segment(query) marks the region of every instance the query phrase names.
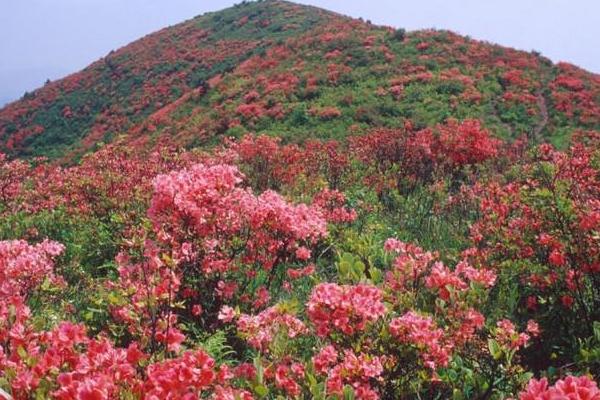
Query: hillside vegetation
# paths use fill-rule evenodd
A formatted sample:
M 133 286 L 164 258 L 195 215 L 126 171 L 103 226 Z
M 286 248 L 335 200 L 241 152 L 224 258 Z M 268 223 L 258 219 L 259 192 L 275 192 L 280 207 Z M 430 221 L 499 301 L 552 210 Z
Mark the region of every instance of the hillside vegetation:
M 555 64 L 541 56 L 470 39 L 445 31 L 406 32 L 279 0 L 242 3 L 162 30 L 115 51 L 76 74 L 44 86 L 0 110 L 0 346 L 0 398 L 27 399 L 442 399 L 599 400 L 600 348 L 600 77 L 566 63 Z
M 143 145 L 165 139 L 187 147 L 209 143 L 223 134 L 239 136 L 245 132 L 268 133 L 298 142 L 309 137 L 340 138 L 376 127 L 399 127 L 407 118 L 420 129 L 451 118 L 479 118 L 498 137 L 509 139 L 526 135 L 564 145 L 575 128 L 597 129 L 600 122 L 600 77 L 568 64 L 554 64 L 540 56 L 469 39 L 446 31 L 420 31 L 407 33 L 347 18 L 318 9 L 275 0 L 241 4 L 218 13 L 210 13 L 162 30 L 111 53 L 79 73 L 46 85 L 0 111 L 0 140 L 5 151 L 19 156 L 45 156 L 67 160 L 124 135 L 127 142 Z

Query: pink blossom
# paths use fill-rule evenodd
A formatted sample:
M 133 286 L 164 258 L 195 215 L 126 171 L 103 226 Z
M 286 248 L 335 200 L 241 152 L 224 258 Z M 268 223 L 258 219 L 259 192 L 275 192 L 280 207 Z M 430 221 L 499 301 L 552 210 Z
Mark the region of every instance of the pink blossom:
M 440 262 L 436 262 L 433 267 L 429 275 L 425 281 L 426 287 L 438 289 L 440 297 L 445 300 L 450 299 L 450 290 L 459 291 L 467 290 L 467 286 L 465 282 L 459 278 L 457 274 L 451 271 Z
M 238 331 L 248 342 L 251 346 L 264 352 L 268 352 L 269 346 L 273 341 L 274 337 L 279 334 L 284 334 L 289 338 L 294 338 L 307 332 L 307 330 L 303 322 L 283 310 L 278 306 L 273 306 L 254 316 L 244 314 L 240 315 L 237 324 Z
M 580 400 L 600 400 L 600 391 L 595 382 L 586 376 L 577 377 L 573 376 L 568 376 L 565 378 L 557 381 L 553 386 L 549 386 L 546 378 L 539 380 L 531 379 L 525 390 L 519 394 L 519 400 L 552 400 L 557 399 Z
M 426 366 L 433 370 L 440 366 L 446 366 L 450 360 L 452 345 L 444 343 L 442 328 L 437 328 L 432 318 L 426 316 L 422 316 L 412 311 L 410 311 L 399 317 L 392 320 L 389 326 L 391 334 L 401 342 L 413 345 L 423 350 L 421 356 Z
M 221 308 L 221 309 L 218 315 L 218 319 L 222 321 L 227 323 L 232 321 L 235 317 L 235 311 L 232 307 L 225 305 Z
M 303 246 L 301 246 L 296 250 L 295 254 L 298 259 L 304 261 L 308 260 L 311 256 L 311 253 L 309 249 Z
M 337 361 L 338 357 L 338 353 L 332 345 L 328 345 L 320 350 L 312 359 L 313 364 L 317 373 L 325 374 L 328 371 L 330 366 L 334 365 Z
M 379 288 L 371 285 L 361 284 L 354 286 L 341 286 L 334 283 L 321 283 L 314 288 L 307 304 L 307 313 L 311 321 L 315 325 L 318 336 L 327 336 L 332 330 L 342 332 L 347 335 L 351 335 L 355 332 L 364 330 L 367 323 L 377 320 L 385 314 L 385 307 L 382 301 L 383 294 Z

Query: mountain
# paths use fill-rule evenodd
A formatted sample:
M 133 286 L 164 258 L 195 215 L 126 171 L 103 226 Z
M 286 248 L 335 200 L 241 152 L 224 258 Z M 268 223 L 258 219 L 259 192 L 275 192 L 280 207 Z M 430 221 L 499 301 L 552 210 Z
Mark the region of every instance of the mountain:
M 377 127 L 394 127 L 408 119 L 418 126 L 428 126 L 452 117 L 459 119 L 470 117 L 479 118 L 500 138 L 514 138 L 524 134 L 560 144 L 574 129 L 600 128 L 600 77 L 565 63 L 555 65 L 542 56 L 474 40 L 450 32 L 429 30 L 412 32 L 377 26 L 320 9 L 277 0 L 266 0 L 240 4 L 222 11 L 203 15 L 149 35 L 107 55 L 80 72 L 48 84 L 0 110 L 0 141 L 2 150 L 18 156 L 42 156 L 69 159 L 124 134 L 124 141 L 145 144 L 166 138 L 188 146 L 205 144 L 217 136 L 227 134 L 237 135 L 246 131 L 276 134 L 295 141 L 310 137 L 339 137 Z
M 159 31 L 112 53 L 81 72 L 47 85 L 0 110 L 0 398 L 13 399 L 456 399 L 600 399 L 600 284 L 600 77 L 565 63 L 555 65 L 541 56 L 470 39 L 445 31 L 407 32 L 280 0 L 245 3 Z

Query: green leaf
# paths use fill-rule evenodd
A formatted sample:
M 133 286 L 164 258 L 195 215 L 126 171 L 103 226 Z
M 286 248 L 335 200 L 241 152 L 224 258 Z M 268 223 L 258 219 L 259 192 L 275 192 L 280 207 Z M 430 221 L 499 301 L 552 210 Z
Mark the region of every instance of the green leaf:
M 365 272 L 365 265 L 362 261 L 358 260 L 356 262 L 355 260 L 353 267 L 354 271 L 355 271 L 360 274 Z
M 112 305 L 120 305 L 121 302 L 119 297 L 114 293 L 109 293 L 108 298 L 109 303 Z
M 454 389 L 453 392 L 452 399 L 455 400 L 460 400 L 464 399 L 463 393 L 458 389 Z
M 254 391 L 258 396 L 262 398 L 267 396 L 269 392 L 269 389 L 263 385 L 258 385 L 254 387 Z
M 313 374 L 309 374 L 311 373 L 306 373 L 306 377 L 310 386 L 312 387 L 317 385 L 317 381 Z
M 600 342 L 600 322 L 598 321 L 594 321 L 593 324 L 593 330 L 596 341 Z
M 17 351 L 17 353 L 21 359 L 25 360 L 28 358 L 28 354 L 25 348 L 21 346 L 18 346 Z
M 488 346 L 490 353 L 495 360 L 499 360 L 502 356 L 502 349 L 501 347 L 496 340 L 492 339 L 488 339 Z
M 456 371 L 451 369 L 447 371 L 448 378 L 453 382 L 457 381 L 458 377 L 458 375 Z
M 343 396 L 344 400 L 353 400 L 355 399 L 355 395 L 354 391 L 352 387 L 348 385 L 345 385 L 343 389 Z
M 372 282 L 376 284 L 379 283 L 381 283 L 383 278 L 383 274 L 380 269 L 373 267 L 372 266 L 369 270 Z

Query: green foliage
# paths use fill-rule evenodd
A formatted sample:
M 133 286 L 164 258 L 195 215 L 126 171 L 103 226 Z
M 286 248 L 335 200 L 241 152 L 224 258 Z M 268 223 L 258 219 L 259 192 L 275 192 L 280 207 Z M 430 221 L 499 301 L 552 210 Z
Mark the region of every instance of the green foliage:
M 202 348 L 213 358 L 220 364 L 230 362 L 234 359 L 235 353 L 233 349 L 228 343 L 228 338 L 226 333 L 222 330 L 218 330 L 218 331 L 209 336 L 200 343 L 200 347 Z
M 80 216 L 76 218 L 64 208 L 32 214 L 21 213 L 3 217 L 0 222 L 0 240 L 9 240 L 25 238 L 36 240 L 48 238 L 66 244 L 66 249 L 62 257 L 66 268 L 63 272 L 68 280 L 77 280 L 81 274 L 99 277 L 110 275 L 114 270 L 114 260 L 120 245 L 121 225 L 116 218 L 108 222 L 102 221 L 90 216 Z
M 406 35 L 406 30 L 403 28 L 399 28 L 395 30 L 392 36 L 393 39 L 397 41 L 401 42 L 405 39 Z

